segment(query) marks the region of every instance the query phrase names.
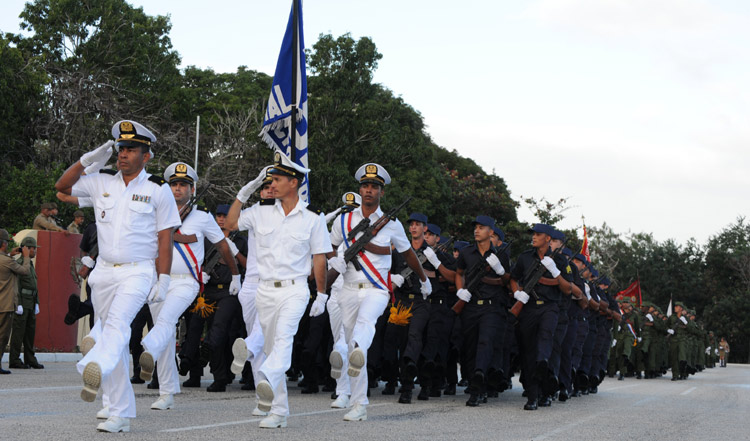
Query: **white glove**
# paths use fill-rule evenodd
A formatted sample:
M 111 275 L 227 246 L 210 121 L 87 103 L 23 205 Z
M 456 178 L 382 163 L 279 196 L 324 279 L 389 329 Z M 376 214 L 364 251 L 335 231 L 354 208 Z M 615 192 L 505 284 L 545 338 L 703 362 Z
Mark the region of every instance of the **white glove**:
M 654 318 L 653 317 L 649 312 L 647 315 L 646 313 L 646 318 L 648 318 L 650 322 L 654 322 Z
M 553 278 L 557 278 L 560 274 L 560 272 L 555 263 L 553 259 L 549 256 L 545 256 L 541 261 L 541 262 L 546 268 L 549 271 Z
M 637 340 L 638 344 L 639 343 L 642 341 L 642 337 L 638 337 Z
M 425 281 L 421 281 L 420 291 L 422 295 L 425 300 L 432 292 L 432 288 L 430 280 L 426 276 Z
M 38 315 L 40 313 L 39 304 L 35 304 L 35 315 Z
M 457 297 L 462 300 L 466 302 L 470 302 L 472 295 L 467 289 L 462 288 L 457 291 Z
M 232 280 L 230 283 L 229 290 L 229 294 L 233 296 L 235 296 L 239 293 L 241 286 L 240 275 L 238 274 L 236 275 L 232 275 Z
M 500 276 L 504 275 L 505 273 L 504 267 L 502 265 L 498 258 L 495 254 L 490 254 L 486 259 L 487 262 L 492 269 Z
M 88 255 L 81 258 L 81 263 L 90 269 L 94 267 L 95 263 L 94 259 L 93 259 Z
M 528 301 L 530 297 L 529 296 L 526 292 L 518 290 L 520 291 L 514 291 L 514 298 L 524 304 L 526 304 Z
M 202 280 L 203 284 L 207 284 L 211 277 L 210 276 L 210 275 L 204 272 L 202 272 Z
M 258 176 L 247 184 L 241 188 L 241 189 L 238 193 L 236 198 L 244 204 L 253 194 L 257 189 L 261 187 L 264 179 L 265 179 L 267 170 L 272 167 L 270 165 L 263 168 Z
M 153 286 L 147 300 L 149 304 L 153 303 L 157 303 L 161 302 L 165 300 L 171 279 L 170 275 L 166 274 L 159 274 L 157 283 Z
M 589 285 L 588 284 L 584 284 L 584 291 L 586 296 L 588 300 L 591 300 L 590 289 Z
M 682 316 L 681 318 L 680 316 L 680 321 L 682 321 L 686 326 L 688 323 L 688 322 L 686 318 L 684 317 L 686 316 Z
M 392 274 L 391 277 L 391 283 L 397 287 L 400 288 L 403 284 L 405 280 L 404 277 L 399 274 Z
M 672 330 L 671 328 L 667 330 L 668 334 L 673 335 L 674 335 L 675 332 L 673 328 Z
M 325 216 L 326 223 L 328 223 L 332 221 L 341 211 L 341 207 L 338 208 L 331 213 L 327 213 Z
M 18 305 L 16 312 L 17 315 L 22 315 L 23 313 L 23 309 L 22 305 Z
M 225 238 L 225 240 L 229 246 L 230 252 L 233 255 L 231 256 L 236 256 L 238 253 L 239 255 L 239 250 L 235 243 L 231 240 L 228 239 L 230 238 Z
M 617 343 L 617 340 L 615 339 L 613 339 L 612 343 L 612 347 L 615 347 Z
M 711 350 L 711 346 L 708 346 L 707 349 L 709 352 Z
M 333 269 L 340 274 L 345 274 L 347 266 L 342 255 L 337 255 L 328 260 L 329 267 Z
M 80 157 L 80 161 L 81 165 L 85 168 L 97 163 L 104 161 L 105 163 L 111 157 L 112 153 L 112 147 L 114 144 L 114 140 L 109 140 L 94 150 L 86 153 Z
M 324 313 L 326 306 L 326 302 L 328 298 L 328 295 L 318 292 L 316 298 L 311 307 L 309 315 L 311 317 L 316 317 Z
M 428 247 L 423 250 L 423 253 L 427 259 L 430 264 L 437 270 L 441 263 L 439 259 L 433 249 L 432 249 Z
M 707 354 L 705 355 L 710 355 L 710 347 L 708 347 L 705 352 Z
M 719 355 L 719 350 L 717 349 L 715 349 L 715 355 Z

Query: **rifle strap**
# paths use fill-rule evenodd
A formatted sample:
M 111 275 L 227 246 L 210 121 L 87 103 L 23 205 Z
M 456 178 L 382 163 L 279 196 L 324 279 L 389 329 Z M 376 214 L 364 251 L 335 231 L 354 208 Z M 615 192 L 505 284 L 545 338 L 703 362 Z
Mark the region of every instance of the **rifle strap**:
M 390 247 L 386 246 L 379 246 L 371 243 L 367 243 L 364 247 L 365 250 L 374 254 L 379 255 L 390 255 L 392 252 Z
M 386 283 L 383 277 L 364 252 L 360 252 L 357 256 L 364 264 L 362 268 L 364 274 L 367 278 L 375 287 L 392 293 L 390 287 L 390 283 Z M 347 238 L 349 233 L 352 229 L 352 218 L 353 212 L 341 214 L 340 219 L 343 237 L 346 248 L 351 246 Z M 356 239 L 352 238 L 351 243 L 353 244 Z M 347 218 L 345 223 L 345 217 Z
M 492 285 L 496 286 L 504 284 L 502 278 L 498 277 L 492 277 L 484 276 L 486 277 L 482 277 L 481 282 L 487 285 Z

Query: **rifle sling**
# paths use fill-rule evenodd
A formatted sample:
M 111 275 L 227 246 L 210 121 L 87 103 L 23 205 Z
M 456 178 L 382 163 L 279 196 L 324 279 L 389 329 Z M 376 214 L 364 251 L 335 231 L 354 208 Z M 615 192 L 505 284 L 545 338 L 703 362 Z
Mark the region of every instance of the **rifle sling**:
M 388 246 L 380 246 L 370 243 L 366 243 L 363 248 L 367 251 L 377 255 L 390 255 L 391 253 L 391 248 Z
M 193 243 L 197 242 L 197 237 L 195 234 L 191 234 L 187 235 L 179 233 L 174 233 L 174 237 L 173 238 L 174 242 L 186 244 Z
M 494 277 L 484 276 L 486 277 L 482 277 L 481 282 L 487 285 L 489 285 L 498 286 L 503 284 L 503 281 L 501 277 Z

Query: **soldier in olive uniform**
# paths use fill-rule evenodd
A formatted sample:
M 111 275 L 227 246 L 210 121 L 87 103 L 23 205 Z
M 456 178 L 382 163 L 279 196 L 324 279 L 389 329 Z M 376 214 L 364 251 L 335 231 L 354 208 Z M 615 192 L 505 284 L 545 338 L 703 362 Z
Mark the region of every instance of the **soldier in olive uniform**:
M 39 364 L 34 353 L 34 342 L 36 321 L 35 317 L 39 312 L 37 284 L 37 278 L 34 265 L 30 260 L 35 257 L 37 245 L 36 240 L 31 237 L 25 237 L 20 246 L 29 248 L 30 254 L 28 258 L 21 256 L 17 261 L 20 265 L 24 265 L 24 260 L 29 260 L 30 270 L 28 275 L 19 275 L 18 280 L 19 305 L 13 321 L 9 360 L 9 367 L 17 369 L 44 369 L 43 365 Z M 24 362 L 20 360 L 20 356 L 23 345 Z
M 674 313 L 669 317 L 667 333 L 671 335 L 670 340 L 670 361 L 672 369 L 672 381 L 682 380 L 687 378 L 687 329 L 688 321 L 685 315 L 687 312 L 683 303 L 679 302 L 675 302 Z

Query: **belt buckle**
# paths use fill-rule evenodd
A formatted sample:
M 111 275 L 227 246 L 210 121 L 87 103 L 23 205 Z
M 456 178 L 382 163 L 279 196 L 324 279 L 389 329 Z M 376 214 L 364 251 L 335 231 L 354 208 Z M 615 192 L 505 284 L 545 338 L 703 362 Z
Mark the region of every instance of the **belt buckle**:
M 223 289 L 224 285 L 222 284 L 218 284 L 217 287 L 219 289 Z
M 409 294 L 408 297 L 410 299 L 414 299 L 415 297 L 415 295 L 413 294 Z
M 359 283 L 358 285 L 358 289 L 364 289 L 368 288 L 368 284 L 363 282 L 364 283 Z
M 280 281 L 274 281 L 274 283 L 273 284 L 275 288 L 279 288 L 282 287 L 282 282 Z
M 544 303 L 544 301 L 542 300 L 537 300 L 536 303 L 538 305 L 543 305 Z
M 484 300 L 478 300 L 477 303 L 477 305 L 482 305 L 484 304 Z
M 113 263 L 113 267 L 120 267 L 123 265 L 119 263 L 115 263 L 114 265 Z

